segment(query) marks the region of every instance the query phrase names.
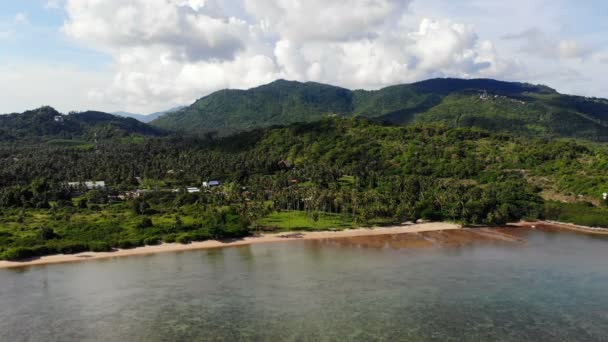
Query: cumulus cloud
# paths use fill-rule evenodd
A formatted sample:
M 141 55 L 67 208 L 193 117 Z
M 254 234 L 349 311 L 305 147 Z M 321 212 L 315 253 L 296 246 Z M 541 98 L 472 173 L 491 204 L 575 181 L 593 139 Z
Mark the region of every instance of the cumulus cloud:
M 213 59 L 231 59 L 244 45 L 243 36 L 247 35 L 248 27 L 244 21 L 231 17 L 212 17 L 201 11 L 205 6 L 205 1 L 197 0 L 133 0 L 127 1 L 109 0 L 105 1 L 89 0 L 67 0 L 66 8 L 69 19 L 63 27 L 64 32 L 69 36 L 88 43 L 94 47 L 100 47 L 110 51 L 143 47 L 152 47 L 161 46 L 169 48 L 171 58 L 195 61 Z
M 150 111 L 190 102 L 210 92 L 223 88 L 248 88 L 280 78 L 324 82 L 352 88 L 376 88 L 397 83 L 416 81 L 431 77 L 453 76 L 458 77 L 501 77 L 515 72 L 518 66 L 516 62 L 500 57 L 491 41 L 480 41 L 473 26 L 446 19 L 421 18 L 414 20 L 406 16 L 410 0 L 246 0 L 227 2 L 215 0 L 65 0 L 67 19 L 62 29 L 67 36 L 111 55 L 114 61 L 112 82 L 107 87 L 90 90 L 89 97 L 113 107 L 133 111 Z M 572 51 L 572 46 L 564 45 L 563 50 Z
M 412 1 L 408 0 L 318 0 L 296 1 L 270 0 L 245 0 L 245 6 L 248 12 L 258 19 L 265 29 L 283 39 L 301 41 L 315 40 L 328 41 L 340 41 L 374 36 L 378 27 L 389 25 L 394 18 L 399 17 Z
M 517 34 L 504 36 L 503 39 L 508 40 L 520 41 L 522 44 L 520 51 L 533 55 L 535 55 L 546 58 L 562 58 L 566 59 L 571 58 L 583 58 L 589 53 L 589 49 L 582 46 L 577 42 L 573 40 L 561 39 L 563 40 L 557 39 L 537 28 L 532 28 Z

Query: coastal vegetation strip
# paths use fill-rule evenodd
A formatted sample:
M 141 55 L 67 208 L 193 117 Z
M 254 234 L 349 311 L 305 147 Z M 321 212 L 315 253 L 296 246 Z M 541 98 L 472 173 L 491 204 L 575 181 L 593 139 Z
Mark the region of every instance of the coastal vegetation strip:
M 221 241 L 215 240 L 210 240 L 185 244 L 173 243 L 167 243 L 130 249 L 117 249 L 112 251 L 98 252 L 82 252 L 74 254 L 66 254 L 36 257 L 30 260 L 18 261 L 0 261 L 0 268 L 11 268 L 92 260 L 170 252 L 187 251 L 214 248 L 240 246 L 260 243 L 328 239 L 360 237 L 364 237 L 427 232 L 456 230 L 461 228 L 459 224 L 436 222 L 438 223 L 426 223 L 388 227 L 360 228 L 337 231 L 299 231 L 279 233 L 262 234 L 235 239 Z

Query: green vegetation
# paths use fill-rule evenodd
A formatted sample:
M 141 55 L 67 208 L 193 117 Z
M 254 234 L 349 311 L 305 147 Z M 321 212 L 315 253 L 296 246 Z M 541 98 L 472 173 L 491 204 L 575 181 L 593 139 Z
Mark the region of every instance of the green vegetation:
M 381 122 L 400 124 L 423 122 L 445 123 L 451 127 L 477 127 L 496 132 L 505 132 L 531 136 L 556 137 L 573 137 L 599 141 L 608 141 L 608 100 L 562 95 L 545 86 L 480 79 L 472 80 L 450 79 L 434 79 L 416 83 L 394 86 L 375 91 L 351 90 L 312 82 L 304 83 L 281 80 L 249 90 L 222 90 L 200 99 L 190 106 L 164 116 L 152 122 L 155 126 L 170 130 L 212 136 L 216 133 L 223 135 L 249 129 L 301 122 L 313 122 L 329 116 L 372 118 Z
M 259 225 L 266 227 L 289 231 L 290 230 L 341 230 L 355 227 L 351 216 L 338 214 L 320 212 L 308 213 L 301 211 L 281 211 L 279 212 L 274 212 L 259 221 Z
M 481 130 L 440 125 L 386 126 L 363 120 L 330 118 L 318 122 L 244 133 L 223 139 L 155 138 L 101 141 L 95 150 L 78 149 L 60 144 L 0 145 L 3 167 L 0 171 L 0 258 L 13 259 L 56 253 L 74 253 L 85 250 L 102 251 L 168 242 L 186 243 L 215 238 L 234 238 L 264 230 L 337 229 L 420 219 L 459 221 L 468 224 L 501 224 L 522 219 L 547 217 L 577 222 L 581 217 L 570 215 L 576 210 L 599 218 L 604 209 L 586 206 L 572 210 L 542 201 L 540 191 L 549 189 L 560 194 L 599 198 L 607 181 L 608 154 L 605 147 L 560 140 L 534 139 L 489 133 Z M 69 189 L 65 181 L 104 180 L 111 187 L 97 190 Z M 184 189 L 211 179 L 222 180 L 222 186 L 188 194 Z M 122 201 L 116 197 L 139 188 L 142 195 Z
M 571 203 L 549 202 L 546 203 L 545 214 L 547 219 L 561 222 L 570 223 L 592 227 L 608 227 L 608 208 L 602 207 L 596 207 L 592 204 L 587 202 Z

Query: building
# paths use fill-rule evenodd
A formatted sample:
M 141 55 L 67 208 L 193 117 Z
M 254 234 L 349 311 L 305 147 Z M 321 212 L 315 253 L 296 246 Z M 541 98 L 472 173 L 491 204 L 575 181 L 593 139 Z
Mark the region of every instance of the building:
M 102 190 L 106 189 L 106 185 L 105 181 L 86 181 L 84 182 L 69 182 L 67 183 L 69 188 L 74 189 L 86 188 L 88 190 Z
M 200 189 L 195 187 L 187 187 L 186 189 L 188 193 L 199 193 L 200 191 Z
M 64 121 L 64 116 L 62 115 L 56 115 L 58 116 L 54 116 L 54 121 L 59 123 L 63 123 Z
M 218 181 L 214 180 L 210 180 L 210 181 L 203 182 L 203 187 L 207 188 L 216 187 L 220 186 L 222 184 Z
M 134 191 L 129 191 L 119 194 L 118 197 L 119 199 L 124 200 L 134 199 L 143 197 L 147 194 L 152 192 L 151 191 L 146 189 L 138 189 Z

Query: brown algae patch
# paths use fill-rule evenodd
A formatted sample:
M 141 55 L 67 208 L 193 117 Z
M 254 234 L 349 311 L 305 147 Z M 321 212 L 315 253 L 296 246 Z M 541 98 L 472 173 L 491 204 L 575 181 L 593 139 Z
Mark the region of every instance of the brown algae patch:
M 446 247 L 459 247 L 477 244 L 489 243 L 493 244 L 500 243 L 521 243 L 526 241 L 520 237 L 503 232 L 499 229 L 487 228 L 473 228 L 467 229 L 405 233 L 385 235 L 348 237 L 340 238 L 329 238 L 312 241 L 312 243 L 342 247 L 353 247 L 379 249 L 389 248 L 392 249 L 415 248 Z

